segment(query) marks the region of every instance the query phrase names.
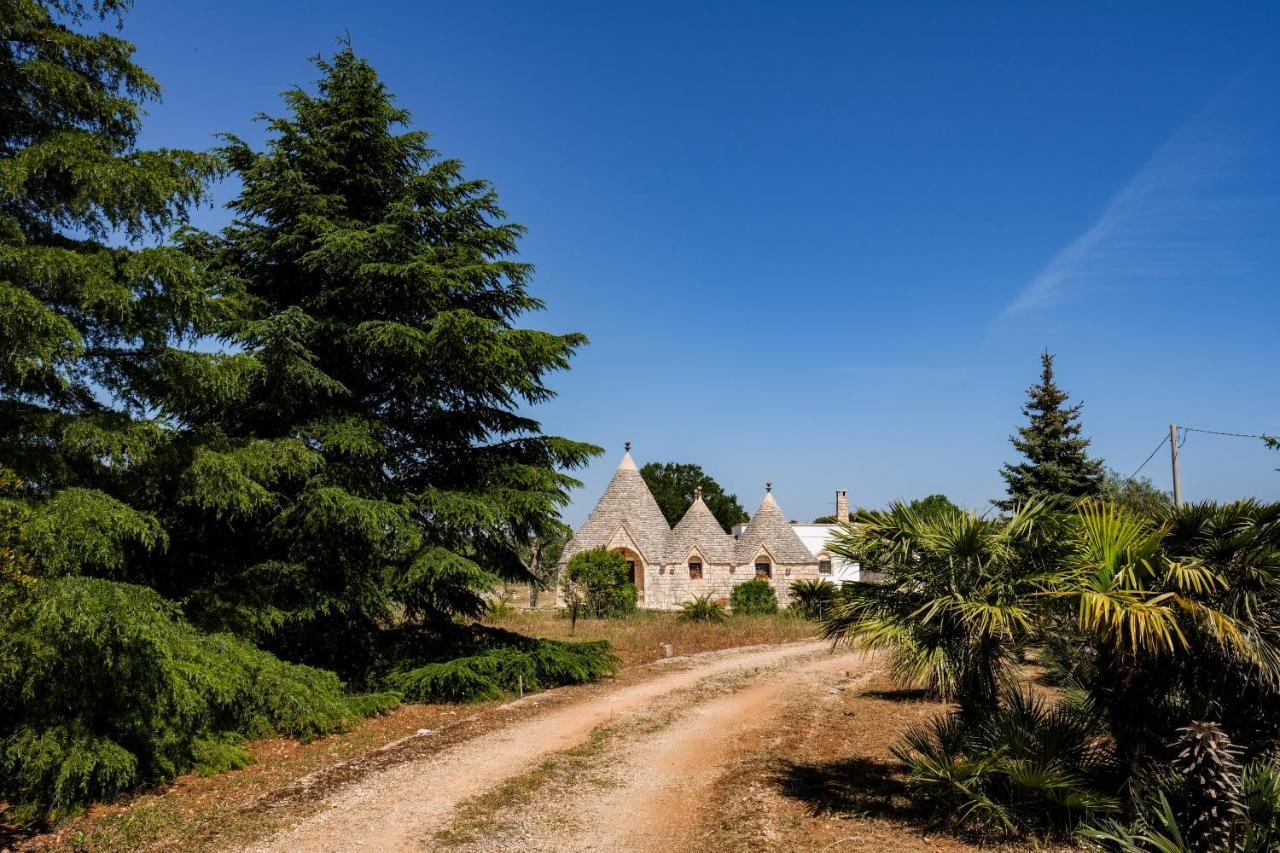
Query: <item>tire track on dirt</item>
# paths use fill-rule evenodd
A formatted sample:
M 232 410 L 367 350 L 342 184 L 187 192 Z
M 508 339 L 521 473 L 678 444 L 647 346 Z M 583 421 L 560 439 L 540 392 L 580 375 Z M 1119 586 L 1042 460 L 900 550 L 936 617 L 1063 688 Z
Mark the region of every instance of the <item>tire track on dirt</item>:
M 620 715 L 630 713 L 667 694 L 691 687 L 706 679 L 776 665 L 828 652 L 828 643 L 804 642 L 731 654 L 719 654 L 694 662 L 693 666 L 551 710 L 532 719 L 501 728 L 485 736 L 448 747 L 435 755 L 383 770 L 333 794 L 322 810 L 250 849 L 257 851 L 419 850 L 422 840 L 445 824 L 457 804 L 526 771 L 540 759 L 583 743 L 592 731 Z
M 514 805 L 504 803 L 517 791 L 497 789 L 463 805 L 453 823 L 426 846 L 464 853 L 547 853 L 562 851 L 672 851 L 692 849 L 690 836 L 708 816 L 702 808 L 726 766 L 764 750 L 782 734 L 775 727 L 795 703 L 819 703 L 830 692 L 856 688 L 880 672 L 876 657 L 851 652 L 785 662 L 738 678 L 707 679 L 691 689 L 667 695 L 604 732 L 605 742 L 590 750 L 577 749 L 552 757 L 537 769 L 506 784 L 523 792 Z

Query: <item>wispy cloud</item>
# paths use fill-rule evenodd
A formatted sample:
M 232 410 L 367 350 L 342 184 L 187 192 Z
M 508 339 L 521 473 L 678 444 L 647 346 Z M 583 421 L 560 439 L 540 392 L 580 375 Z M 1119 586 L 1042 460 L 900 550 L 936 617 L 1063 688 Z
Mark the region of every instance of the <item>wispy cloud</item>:
M 1003 311 L 998 322 L 1128 284 L 1228 273 L 1238 268 L 1264 238 L 1248 226 L 1250 212 L 1274 199 L 1237 195 L 1232 185 L 1251 146 L 1232 120 L 1236 98 L 1221 97 L 1162 144 L 1136 174 L 1112 197 L 1097 220 L 1051 259 Z

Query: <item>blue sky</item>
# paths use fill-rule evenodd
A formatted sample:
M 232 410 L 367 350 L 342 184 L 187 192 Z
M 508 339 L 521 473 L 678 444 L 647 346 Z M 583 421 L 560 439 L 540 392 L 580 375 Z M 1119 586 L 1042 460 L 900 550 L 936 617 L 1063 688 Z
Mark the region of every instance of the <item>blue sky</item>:
M 743 4 L 225 2 L 216 4 L 138 0 L 123 29 L 166 92 L 149 116 L 144 144 L 206 148 L 218 130 L 261 139 L 254 114 L 280 112 L 280 91 L 315 79 L 306 57 L 333 51 L 335 36 L 346 32 L 441 151 L 494 182 L 513 219 L 529 227 L 522 256 L 537 265 L 536 290 L 550 306 L 528 322 L 556 331 L 583 330 L 593 342 L 554 384 L 561 396 L 538 412 L 547 430 L 607 446 L 566 518 L 581 521 L 631 439 L 637 460 L 697 461 L 754 510 L 768 479 L 787 514 L 803 520 L 829 511 L 837 487 L 863 506 L 939 492 L 981 507 L 1002 492 L 998 471 L 1044 347 L 1058 354 L 1059 379 L 1083 408 L 1094 452 L 1128 475 L 1175 422 L 1225 431 L 1280 433 L 1280 286 L 1280 59 L 1280 5 L 1267 3 Z M 1187 498 L 1280 497 L 1280 455 L 1247 440 L 1191 434 L 1181 454 Z M 1168 488 L 1168 456 L 1160 454 L 1143 473 Z M 227 217 L 218 208 L 199 211 L 196 223 L 214 228 Z

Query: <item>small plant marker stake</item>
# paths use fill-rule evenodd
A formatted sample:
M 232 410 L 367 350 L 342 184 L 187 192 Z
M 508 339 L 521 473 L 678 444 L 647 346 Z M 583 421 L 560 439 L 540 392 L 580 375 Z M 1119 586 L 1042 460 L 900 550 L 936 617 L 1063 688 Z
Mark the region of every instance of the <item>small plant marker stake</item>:
M 523 700 L 523 676 L 519 674 L 518 678 L 518 682 L 519 698 Z

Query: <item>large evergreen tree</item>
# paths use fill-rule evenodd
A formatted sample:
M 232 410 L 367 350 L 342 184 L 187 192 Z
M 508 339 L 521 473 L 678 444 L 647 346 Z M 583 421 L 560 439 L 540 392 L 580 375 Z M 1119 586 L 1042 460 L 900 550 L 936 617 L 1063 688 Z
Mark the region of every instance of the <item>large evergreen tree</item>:
M 109 33 L 89 34 L 75 28 L 101 17 L 120 16 L 128 0 L 99 0 L 91 5 L 73 0 L 17 0 L 0 4 L 0 463 L 21 479 L 18 526 L 40 573 L 130 576 L 138 554 L 163 544 L 164 531 L 155 518 L 140 509 L 138 472 L 164 443 L 162 377 L 188 355 L 173 347 L 216 313 L 200 264 L 159 239 L 182 223 L 187 207 L 201 198 L 218 161 L 210 155 L 174 150 L 139 150 L 136 145 L 143 102 L 158 96 L 158 84 L 132 61 L 133 45 Z
M 176 489 L 171 576 L 191 585 L 192 612 L 203 622 L 247 633 L 294 658 L 324 664 L 357 677 L 367 668 L 381 627 L 446 623 L 455 614 L 475 613 L 498 576 L 522 577 L 523 568 L 511 546 L 554 519 L 576 481 L 567 474 L 600 450 L 590 445 L 544 435 L 525 409 L 552 397 L 545 376 L 565 367 L 586 338 L 521 328 L 516 320 L 542 305 L 529 291 L 531 266 L 514 259 L 522 227 L 508 222 L 489 183 L 464 177 L 459 161 L 439 157 L 392 98 L 370 65 L 343 47 L 331 61 L 316 60 L 323 76 L 315 93 L 295 88 L 284 95 L 289 114 L 269 121 L 270 138 L 264 151 L 229 137 L 221 153 L 242 182 L 232 226 L 202 246 L 214 268 L 243 287 L 248 311 L 222 332 L 251 362 L 226 372 L 226 394 L 194 393 L 181 416 L 201 438 Z
M 1001 509 L 1010 510 L 1020 503 L 1033 499 L 1075 498 L 1101 495 L 1104 477 L 1103 462 L 1087 456 L 1090 439 L 1083 437 L 1080 420 L 1081 402 L 1067 407 L 1068 395 L 1054 383 L 1053 356 L 1047 350 L 1041 355 L 1042 369 L 1040 382 L 1028 388 L 1028 401 L 1022 410 L 1029 420 L 1010 440 L 1016 450 L 1026 458 L 1025 462 L 1005 464 L 1000 471 L 1007 485 L 1008 498 L 995 502 Z
M 675 526 L 692 504 L 696 490 L 700 488 L 704 502 L 721 525 L 727 530 L 738 524 L 745 523 L 749 517 L 735 495 L 726 492 L 720 484 L 704 472 L 699 465 L 688 463 L 648 463 L 641 468 L 640 472 L 668 523 Z

